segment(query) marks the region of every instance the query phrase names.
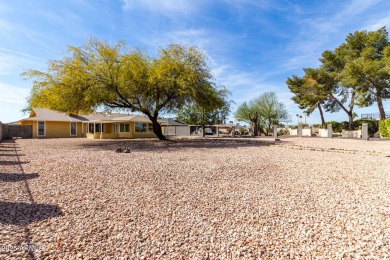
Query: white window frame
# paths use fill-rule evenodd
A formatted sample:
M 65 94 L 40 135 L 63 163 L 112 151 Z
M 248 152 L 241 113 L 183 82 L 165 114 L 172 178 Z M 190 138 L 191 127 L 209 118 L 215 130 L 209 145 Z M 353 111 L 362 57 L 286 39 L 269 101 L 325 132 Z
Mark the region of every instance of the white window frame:
M 70 136 L 76 136 L 77 136 L 77 122 L 70 122 Z M 72 124 L 75 124 L 75 134 L 73 135 L 72 134 Z
M 46 121 L 37 121 L 37 136 L 40 137 L 45 137 L 46 135 Z M 44 134 L 42 135 L 39 134 L 39 123 L 43 123 L 43 128 Z
M 142 122 L 136 122 L 134 123 L 135 133 L 147 133 L 148 131 L 148 123 Z M 145 124 L 145 126 L 146 124 L 145 131 L 139 132 L 141 131 L 137 131 L 136 125 L 137 123 L 140 124 Z

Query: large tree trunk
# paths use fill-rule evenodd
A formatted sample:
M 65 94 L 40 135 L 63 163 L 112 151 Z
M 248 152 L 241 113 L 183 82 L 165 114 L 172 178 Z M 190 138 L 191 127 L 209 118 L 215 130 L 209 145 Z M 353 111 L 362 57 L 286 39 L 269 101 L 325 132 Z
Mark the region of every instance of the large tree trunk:
M 354 130 L 353 115 L 353 109 L 354 105 L 355 93 L 353 92 L 351 96 L 351 100 L 349 106 L 349 110 L 347 110 L 345 106 L 332 94 L 330 94 L 330 95 L 341 108 L 347 113 L 349 120 L 349 125 L 348 130 Z
M 354 124 L 353 117 L 353 113 L 351 110 L 348 114 L 349 121 L 349 125 L 348 130 L 354 130 Z
M 160 140 L 167 140 L 165 136 L 163 135 L 161 126 L 158 122 L 156 117 L 156 119 L 152 118 L 149 119 L 152 121 L 153 125 L 153 131 L 159 139 Z
M 271 124 L 269 120 L 268 123 L 266 125 L 266 135 L 267 137 L 269 133 L 271 128 Z
M 380 95 L 377 95 L 377 102 L 380 115 L 380 119 L 382 120 L 387 118 L 386 117 L 383 105 L 382 98 Z
M 323 113 L 322 108 L 320 103 L 317 104 L 320 114 L 321 120 L 321 121 L 323 128 L 325 126 L 325 122 Z
M 253 135 L 255 138 L 258 134 L 258 123 L 255 119 L 255 121 L 252 121 L 253 125 L 253 131 L 254 131 Z
M 205 137 L 205 109 L 202 109 L 202 137 Z

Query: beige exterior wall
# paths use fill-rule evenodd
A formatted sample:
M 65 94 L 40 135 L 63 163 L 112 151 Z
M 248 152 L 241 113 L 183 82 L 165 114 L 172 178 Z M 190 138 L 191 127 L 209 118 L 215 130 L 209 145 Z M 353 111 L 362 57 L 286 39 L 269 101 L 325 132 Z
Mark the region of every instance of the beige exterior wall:
M 33 138 L 59 138 L 82 137 L 86 137 L 92 139 L 103 139 L 126 138 L 153 138 L 157 136 L 152 132 L 135 133 L 135 122 L 129 122 L 130 126 L 130 133 L 113 133 L 114 129 L 114 123 L 106 123 L 104 127 L 104 133 L 96 133 L 94 134 L 90 133 L 86 133 L 88 125 L 86 124 L 83 125 L 81 122 L 76 123 L 77 125 L 77 136 L 70 136 L 70 122 L 63 122 L 45 121 L 45 136 L 37 136 L 38 122 L 36 121 L 20 121 L 19 124 L 24 125 L 32 125 L 32 130 Z
M 104 134 L 105 133 L 113 133 L 114 128 L 113 125 L 115 125 L 111 123 L 109 124 L 105 124 Z
M 118 123 L 105 123 L 104 126 L 104 133 L 94 133 L 96 134 L 91 133 L 87 133 L 85 136 L 90 139 L 112 139 L 121 138 L 126 139 L 126 138 L 130 139 L 135 138 L 153 138 L 157 136 L 152 132 L 135 133 L 135 122 L 128 122 L 129 124 L 130 132 L 125 132 L 113 133 L 114 129 L 114 124 L 120 124 Z M 86 128 L 86 126 L 83 127 Z
M 79 122 L 77 124 L 77 137 L 83 137 L 82 128 L 82 124 L 83 123 Z
M 38 126 L 38 122 L 36 121 L 22 121 L 18 124 L 25 125 L 32 125 L 32 134 L 33 138 L 62 138 L 77 137 L 81 137 L 83 136 L 82 131 L 82 124 L 79 122 L 76 123 L 76 136 L 71 136 L 70 131 L 70 122 L 62 122 L 46 121 L 45 124 L 45 136 L 38 136 L 37 132 Z

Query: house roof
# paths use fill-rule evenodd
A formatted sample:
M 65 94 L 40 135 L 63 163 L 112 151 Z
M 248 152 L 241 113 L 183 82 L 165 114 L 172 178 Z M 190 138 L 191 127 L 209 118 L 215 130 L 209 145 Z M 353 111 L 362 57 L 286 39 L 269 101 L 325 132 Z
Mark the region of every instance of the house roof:
M 91 114 L 85 115 L 70 115 L 65 113 L 52 110 L 44 108 L 33 108 L 30 113 L 30 117 L 20 120 L 23 121 L 44 121 L 77 122 L 84 122 L 107 123 L 132 121 L 135 122 L 151 122 L 147 117 L 139 115 L 114 113 L 96 112 Z M 162 120 L 158 120 L 158 122 L 163 122 Z
M 83 117 L 70 115 L 62 112 L 59 112 L 44 108 L 33 108 L 30 113 L 30 117 L 28 118 L 23 119 L 20 121 L 56 121 L 75 122 L 81 122 L 85 120 Z
M 177 126 L 186 126 L 189 124 L 185 124 L 180 122 L 173 118 L 164 118 L 166 119 L 162 119 L 162 125 Z

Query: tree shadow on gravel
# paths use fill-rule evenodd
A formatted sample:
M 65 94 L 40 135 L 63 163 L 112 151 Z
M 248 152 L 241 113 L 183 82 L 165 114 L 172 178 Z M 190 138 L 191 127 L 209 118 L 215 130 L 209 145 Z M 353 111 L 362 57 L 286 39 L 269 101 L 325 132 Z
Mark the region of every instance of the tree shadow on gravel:
M 15 148 L 11 148 L 7 149 L 0 149 L 0 152 L 14 152 L 15 150 Z M 16 151 L 20 151 L 20 149 L 16 148 Z
M 5 157 L 16 156 L 16 154 L 14 153 L 12 154 L 0 154 L 0 157 L 4 156 Z M 18 156 L 25 156 L 25 154 L 18 154 Z
M 231 149 L 243 147 L 256 147 L 269 146 L 277 144 L 271 139 L 265 140 L 257 139 L 259 140 L 247 139 L 213 139 L 189 139 L 171 140 L 161 141 L 154 139 L 143 139 L 121 140 L 91 140 L 91 142 L 79 144 L 82 148 L 98 150 L 110 150 L 114 152 L 119 148 L 129 147 L 131 152 L 145 152 L 152 151 L 150 152 L 167 151 L 174 151 L 183 150 L 191 148 L 200 149 Z
M 0 160 L 0 166 L 8 166 L 15 165 L 19 165 L 27 163 L 30 163 L 28 162 L 12 161 L 4 161 Z
M 33 179 L 39 177 L 38 173 L 25 174 L 15 173 L 0 173 L 0 181 L 5 182 L 15 182 L 28 180 Z
M 54 205 L 46 204 L 34 204 L 15 202 L 4 202 L 0 201 L 0 224 L 23 225 L 27 225 L 33 222 L 39 221 L 59 216 L 63 214 L 61 210 L 58 206 Z

